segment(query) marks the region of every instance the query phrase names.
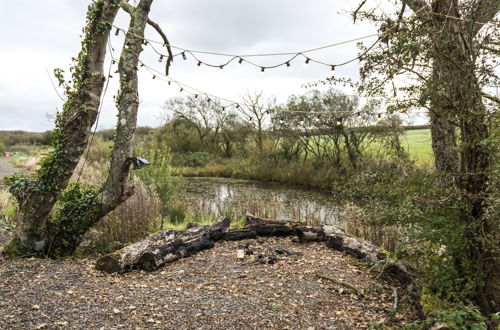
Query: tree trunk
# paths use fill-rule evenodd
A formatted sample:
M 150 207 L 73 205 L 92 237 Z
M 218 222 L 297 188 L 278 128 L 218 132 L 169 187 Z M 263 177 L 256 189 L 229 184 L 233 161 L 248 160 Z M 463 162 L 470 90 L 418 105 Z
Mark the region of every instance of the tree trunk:
M 110 28 L 119 8 L 119 0 L 100 0 L 89 4 L 87 15 L 87 23 L 81 51 L 72 70 L 73 87 L 68 89 L 67 99 L 62 112 L 56 120 L 56 127 L 53 132 L 52 143 L 54 150 L 43 159 L 41 167 L 33 177 L 16 176 L 7 180 L 11 192 L 16 198 L 19 204 L 19 211 L 14 239 L 11 243 L 13 249 L 17 254 L 28 255 L 45 246 L 47 219 L 62 190 L 64 190 L 77 164 L 87 145 L 89 134 L 97 116 L 105 78 L 103 74 L 103 66 Z
M 50 240 L 46 255 L 53 258 L 72 255 L 82 241 L 85 234 L 94 224 L 133 194 L 133 187 L 129 186 L 128 182 L 132 153 L 132 144 L 136 126 L 138 107 L 139 103 L 138 96 L 138 84 L 137 71 L 139 56 L 142 51 L 142 40 L 152 0 L 141 0 L 136 8 L 130 10 L 131 19 L 120 58 L 118 70 L 120 74 L 120 89 L 117 96 L 118 118 L 115 140 L 108 177 L 99 194 L 93 198 L 93 201 L 74 225 L 74 220 L 65 221 L 68 217 L 61 214 L 62 220 L 58 220 L 56 224 L 50 227 L 47 236 Z M 64 213 L 69 213 L 66 209 Z
M 209 226 L 193 227 L 183 231 L 177 231 L 167 230 L 143 241 L 134 244 L 102 257 L 97 261 L 96 266 L 97 270 L 105 271 L 109 273 L 122 273 L 134 268 L 138 268 L 150 271 L 154 270 L 166 263 L 172 262 L 181 258 L 189 256 L 201 250 L 213 247 L 215 241 L 220 240 L 229 226 L 229 219 L 222 218 L 213 225 Z
M 492 254 L 489 245 L 493 243 L 483 239 L 492 236 L 492 230 L 484 215 L 485 202 L 487 195 L 487 173 L 490 163 L 490 156 L 486 147 L 489 133 L 486 123 L 486 108 L 483 103 L 481 90 L 476 73 L 476 60 L 477 54 L 472 47 L 474 41 L 466 27 L 456 20 L 448 20 L 444 15 L 436 15 L 432 35 L 435 46 L 432 53 L 433 57 L 434 79 L 431 87 L 435 89 L 431 105 L 431 129 L 437 170 L 450 175 L 456 175 L 455 181 L 462 194 L 460 207 L 462 214 L 462 220 L 466 226 L 465 238 L 469 261 L 475 265 L 469 270 L 476 271 L 485 280 L 478 283 L 476 300 L 485 314 L 492 312 L 500 305 L 500 294 L 497 280 L 500 276 L 494 261 L 498 261 Z M 456 2 L 452 0 L 436 0 L 432 9 L 437 13 L 460 17 Z M 460 132 L 460 146 L 456 149 L 454 132 L 457 125 Z M 456 154 L 459 150 L 460 157 Z

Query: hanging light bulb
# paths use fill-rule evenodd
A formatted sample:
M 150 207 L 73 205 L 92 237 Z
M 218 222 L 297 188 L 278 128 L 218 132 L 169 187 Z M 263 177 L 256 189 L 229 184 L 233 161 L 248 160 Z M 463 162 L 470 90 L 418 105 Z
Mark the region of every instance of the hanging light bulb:
M 155 79 L 156 77 L 157 76 L 153 75 L 152 79 Z
M 318 116 L 313 120 L 317 123 L 321 122 L 320 121 L 320 117 Z
M 336 126 L 340 127 L 341 125 L 342 127 L 342 123 L 339 119 L 337 122 L 336 120 Z
M 360 119 L 362 118 L 361 112 L 360 114 L 358 111 L 357 116 L 357 118 Z
M 237 109 L 241 107 L 240 106 L 239 104 L 236 104 L 236 107 Z
M 300 120 L 299 123 L 300 126 L 303 126 L 304 124 L 304 120 Z
M 381 119 L 382 115 L 380 112 L 378 115 L 378 119 Z
M 208 99 L 207 97 L 206 102 L 208 105 L 211 101 L 211 99 L 209 98 Z
M 291 68 L 289 67 L 291 66 L 289 61 L 287 62 L 286 63 L 287 68 Z
M 194 97 L 196 100 L 198 98 L 198 94 L 195 94 Z
M 244 59 L 240 57 L 238 61 L 239 64 L 242 64 L 243 60 Z
M 140 66 L 140 67 L 144 67 L 144 65 L 141 61 Z
M 180 92 L 182 93 L 184 89 L 181 87 L 179 91 Z
M 116 27 L 115 36 L 118 36 L 120 31 L 120 30 L 121 29 L 117 28 Z
M 308 65 L 310 61 L 310 58 L 306 57 L 305 65 Z
M 111 62 L 113 63 L 111 64 L 116 64 L 116 60 L 113 59 Z
M 200 61 L 198 61 L 197 66 L 201 66 L 202 62 Z
M 218 67 L 222 70 L 224 66 L 225 65 L 221 65 Z
M 186 52 L 182 52 L 182 56 L 183 60 L 186 60 L 187 58 L 186 54 L 184 53 Z
M 171 81 L 168 81 L 167 84 L 170 85 L 171 85 Z
M 261 73 L 264 73 L 265 69 L 265 67 L 261 67 Z
M 128 50 L 130 48 L 130 44 L 127 42 L 124 47 L 125 50 Z
M 147 46 L 148 45 L 148 41 L 144 39 L 143 44 L 143 45 Z
M 221 109 L 222 111 L 226 111 L 224 110 L 227 108 L 223 107 Z
M 163 58 L 163 55 L 160 55 L 159 60 L 157 61 L 162 62 Z
M 402 108 L 400 108 L 399 111 L 401 113 L 405 113 L 406 111 L 406 109 Z
M 279 124 L 283 125 L 284 123 L 285 122 L 281 119 L 280 121 L 279 119 Z
M 335 71 L 336 67 L 335 65 L 331 65 L 331 71 Z

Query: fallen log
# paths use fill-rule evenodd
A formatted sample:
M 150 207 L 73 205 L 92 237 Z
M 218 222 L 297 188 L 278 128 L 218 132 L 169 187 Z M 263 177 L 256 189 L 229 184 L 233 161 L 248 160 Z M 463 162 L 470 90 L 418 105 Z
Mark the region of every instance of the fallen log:
M 220 218 L 216 223 L 210 226 L 206 226 L 192 227 L 183 231 L 178 231 L 166 230 L 154 236 L 104 256 L 99 259 L 96 264 L 96 269 L 110 273 L 123 273 L 133 268 L 138 268 L 150 271 L 156 269 L 162 265 L 191 255 L 201 250 L 213 247 L 215 241 L 222 239 L 229 225 L 229 219 L 225 218 Z
M 223 239 L 229 241 L 234 241 L 246 239 L 253 239 L 257 237 L 257 232 L 254 230 L 247 229 L 244 229 L 240 230 L 234 230 L 226 232 Z
M 251 231 L 255 231 L 257 236 L 291 236 L 296 235 L 300 242 L 325 242 L 326 246 L 353 256 L 359 259 L 364 259 L 371 263 L 384 263 L 382 271 L 382 275 L 396 279 L 403 284 L 407 285 L 414 281 L 414 273 L 412 269 L 398 261 L 388 259 L 385 253 L 380 252 L 378 247 L 364 240 L 346 234 L 344 230 L 330 225 L 314 226 L 308 226 L 303 223 L 290 221 L 279 221 L 255 217 L 247 213 L 247 224 L 241 232 Z M 238 235 L 231 236 L 231 231 L 225 234 L 228 237 L 237 237 Z M 241 235 L 239 239 L 245 239 L 244 235 Z
M 294 226 L 298 225 L 299 223 L 287 221 L 278 221 L 266 219 L 258 218 L 252 215 L 248 214 L 246 216 L 247 221 L 244 229 L 254 231 L 256 232 L 257 236 L 291 236 L 295 234 L 295 230 Z

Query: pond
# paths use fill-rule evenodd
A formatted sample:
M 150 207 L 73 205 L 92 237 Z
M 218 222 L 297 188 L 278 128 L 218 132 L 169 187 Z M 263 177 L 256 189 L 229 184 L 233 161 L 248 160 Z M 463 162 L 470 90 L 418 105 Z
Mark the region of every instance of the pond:
M 207 214 L 211 216 L 223 215 L 237 217 L 250 213 L 256 216 L 279 220 L 289 220 L 300 221 L 310 224 L 318 224 L 341 225 L 342 212 L 331 195 L 327 192 L 297 187 L 293 187 L 278 183 L 270 183 L 254 181 L 223 178 L 204 178 L 184 178 L 184 195 L 181 200 L 191 212 Z

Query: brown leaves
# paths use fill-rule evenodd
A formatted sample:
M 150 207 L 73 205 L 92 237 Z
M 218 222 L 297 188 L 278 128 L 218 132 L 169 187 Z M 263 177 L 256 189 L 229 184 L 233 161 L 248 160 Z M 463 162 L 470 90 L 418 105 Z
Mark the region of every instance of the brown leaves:
M 135 271 L 122 275 L 105 275 L 95 271 L 85 262 L 38 260 L 16 260 L 0 263 L 0 328 L 46 328 L 65 327 L 57 322 L 66 322 L 66 326 L 82 328 L 115 328 L 119 327 L 142 328 L 303 328 L 364 328 L 368 323 L 381 320 L 391 308 L 393 299 L 390 290 L 384 288 L 382 283 L 372 278 L 364 266 L 351 263 L 341 254 L 316 243 L 297 245 L 287 238 L 268 238 L 252 244 L 253 255 L 245 255 L 244 261 L 238 261 L 235 256 L 236 247 L 246 242 L 218 242 L 214 248 L 168 265 L 155 272 L 148 273 Z M 345 287 L 316 277 L 317 272 L 351 283 L 365 292 L 363 297 Z M 258 254 L 275 255 L 278 260 L 273 264 L 258 264 Z M 413 317 L 411 313 L 397 315 L 393 324 L 397 328 Z M 278 249 L 301 254 L 300 256 L 275 253 Z

